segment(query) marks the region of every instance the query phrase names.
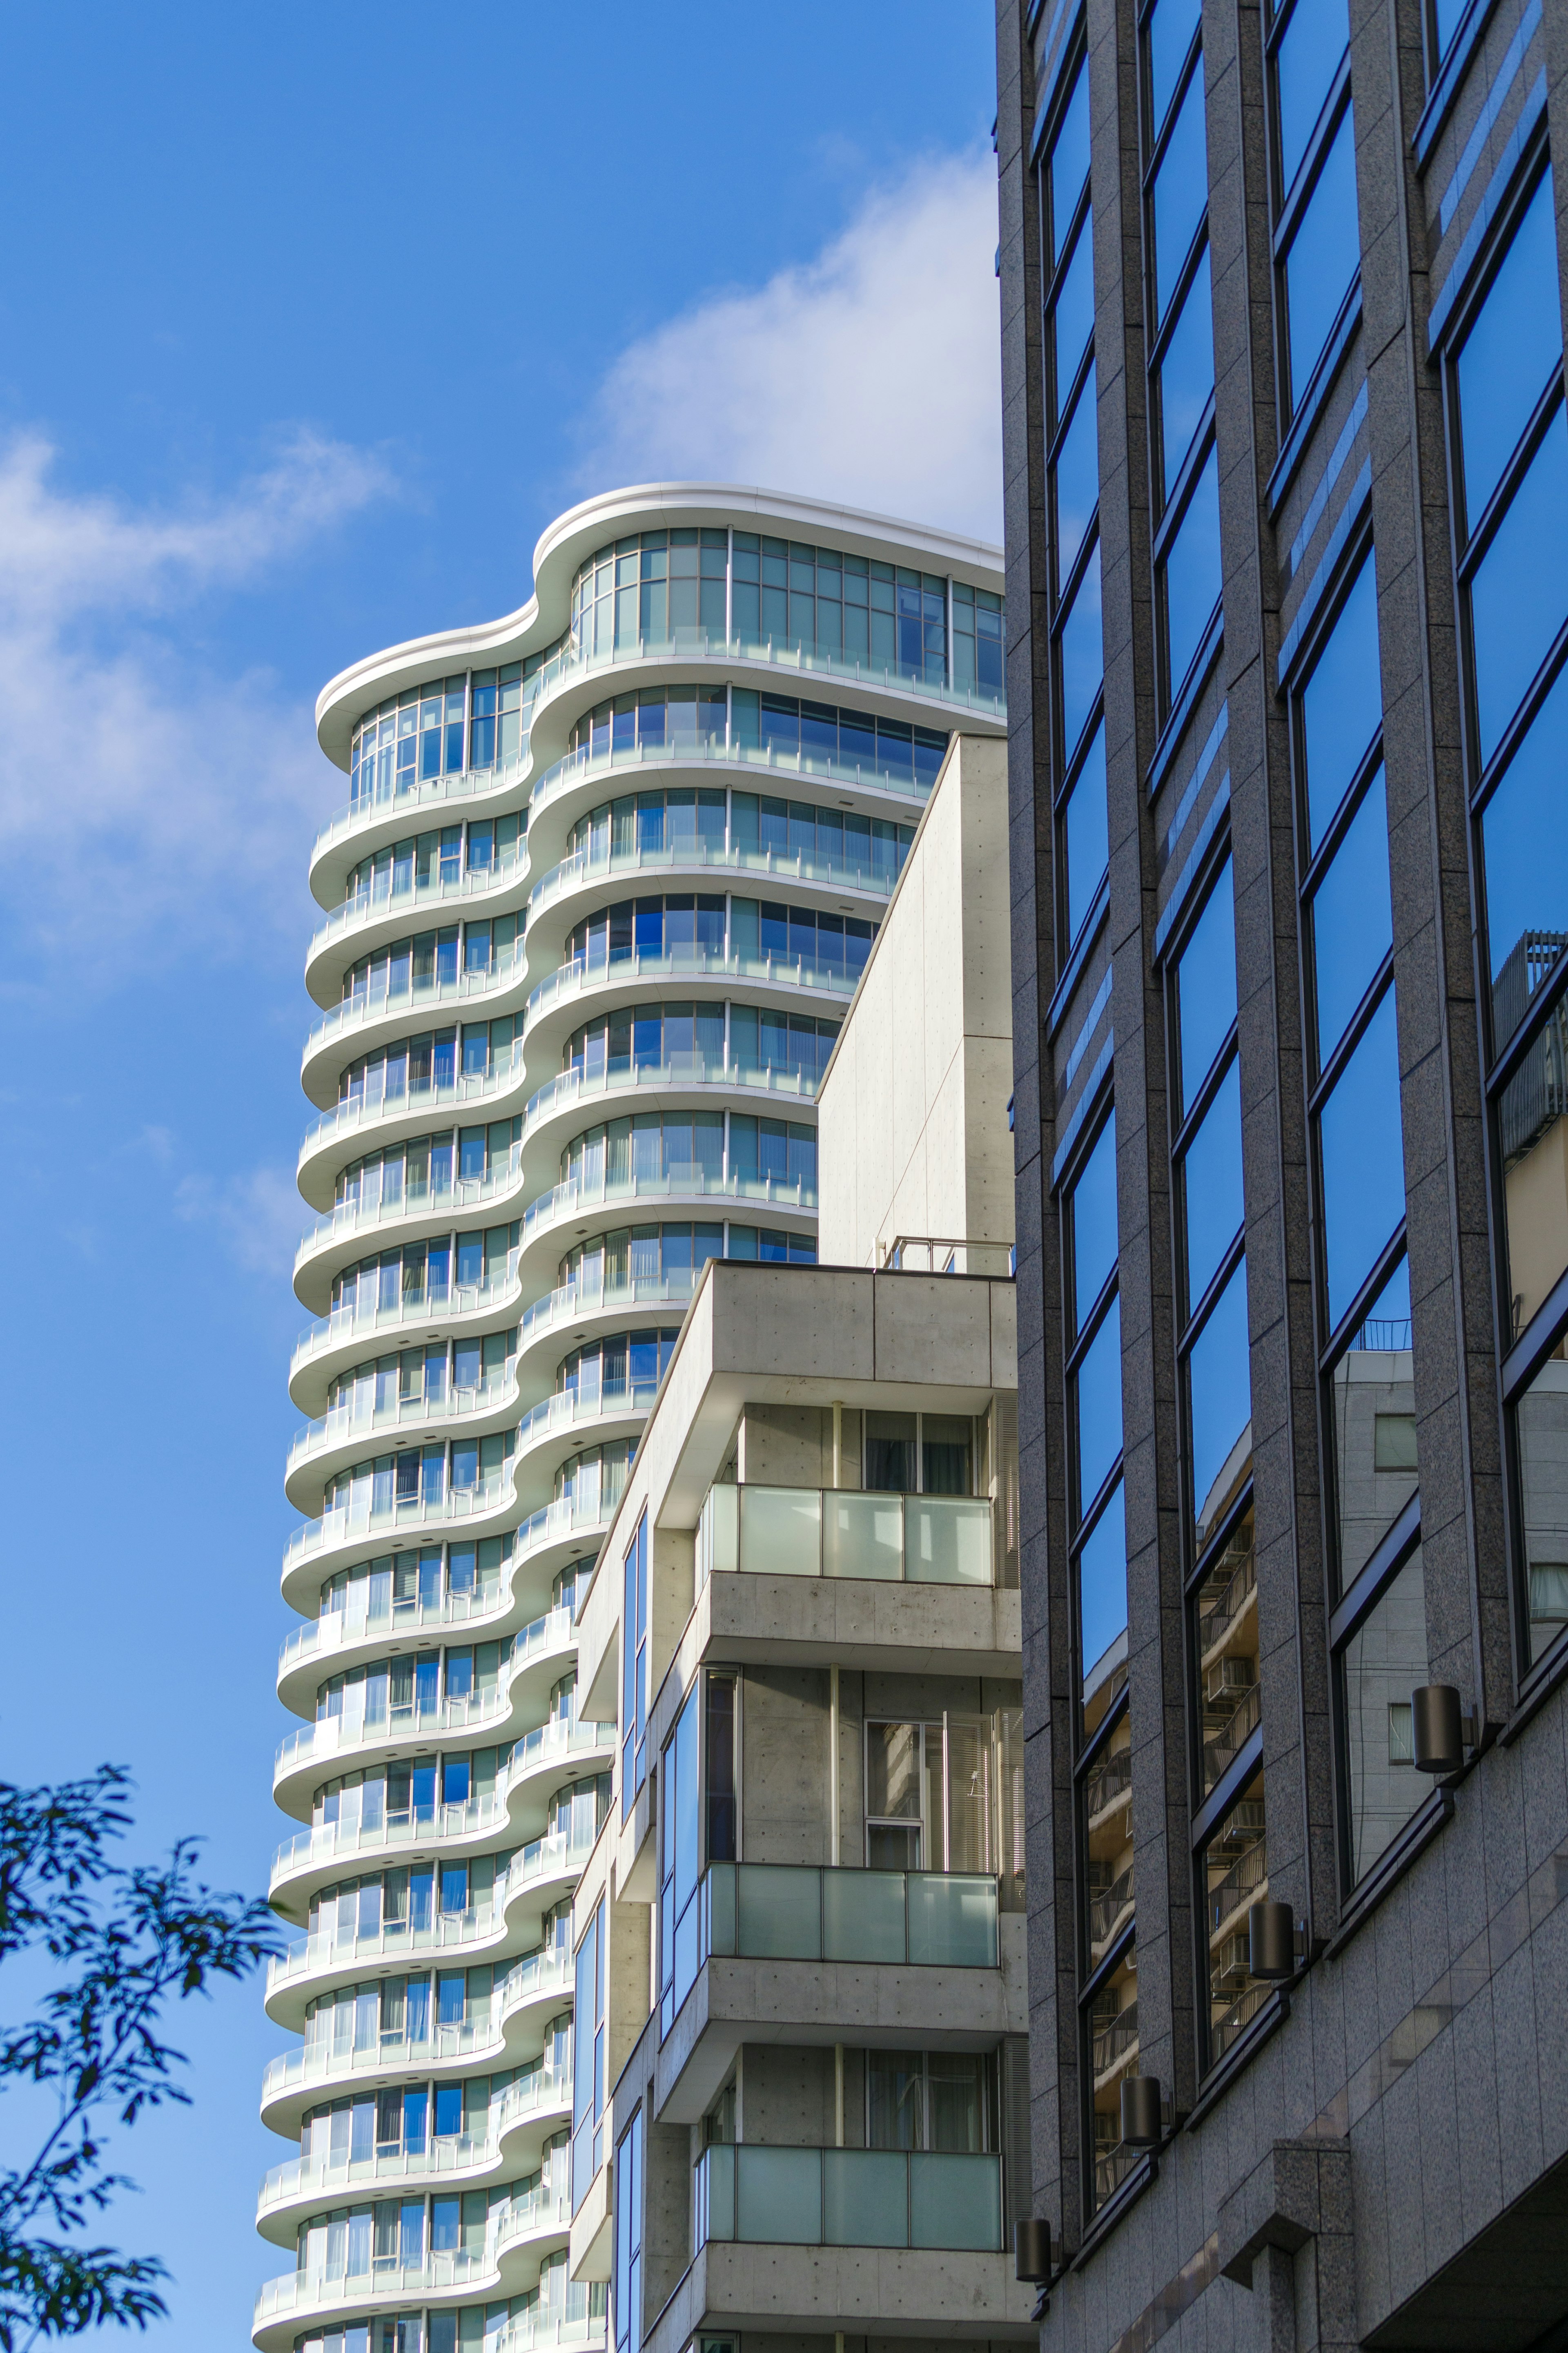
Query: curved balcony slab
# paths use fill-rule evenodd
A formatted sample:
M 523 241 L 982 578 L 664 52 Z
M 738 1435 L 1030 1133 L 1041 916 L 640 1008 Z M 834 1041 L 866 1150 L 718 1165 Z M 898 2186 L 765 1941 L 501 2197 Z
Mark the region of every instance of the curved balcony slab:
M 423 1240 L 471 1222 L 490 1225 L 521 1215 L 528 1232 L 548 1213 L 537 1198 L 524 1212 L 524 1203 L 557 1175 L 562 1146 L 583 1128 L 638 1111 L 697 1107 L 725 1108 L 772 1117 L 815 1121 L 815 1082 L 786 1068 L 706 1062 L 695 1055 L 667 1062 L 602 1071 L 560 1071 L 535 1090 L 523 1107 L 524 1134 L 510 1158 L 482 1178 L 456 1179 L 447 1192 L 401 1196 L 395 1202 L 345 1201 L 325 1210 L 298 1246 L 294 1273 L 296 1295 L 321 1314 L 329 1307 L 332 1277 L 342 1267 L 395 1241 Z M 772 1194 L 737 1191 L 736 1198 L 773 1198 Z
M 328 1010 L 340 1000 L 342 971 L 364 956 L 405 935 L 469 917 L 480 920 L 522 909 L 532 877 L 525 846 L 520 844 L 515 852 L 498 859 L 489 868 L 477 868 L 446 881 L 436 878 L 398 887 L 389 872 L 384 889 L 363 888 L 339 902 L 315 929 L 306 952 L 305 984 L 314 1001 Z
M 513 1259 L 503 1275 L 482 1283 L 454 1283 L 439 1297 L 422 1293 L 388 1306 L 371 1305 L 332 1310 L 300 1335 L 289 1365 L 290 1399 L 303 1410 L 321 1414 L 332 1380 L 364 1359 L 427 1340 L 457 1338 L 508 1327 L 518 1321 L 526 1294 Z
M 429 1815 L 405 1816 L 369 1826 L 325 1822 L 304 1828 L 277 1848 L 271 1870 L 268 1900 L 286 1917 L 300 1917 L 315 1888 L 374 1868 L 422 1860 L 449 1860 L 508 1845 L 526 1849 L 520 1869 L 523 1879 L 571 1877 L 561 1850 L 538 1829 L 529 1836 L 528 1821 L 542 1822 L 552 1787 L 610 1767 L 614 1751 L 614 1726 L 560 1723 L 539 1728 L 526 1757 L 499 1778 L 495 1794 L 464 1803 L 436 1806 Z M 540 1899 L 547 1909 L 554 1896 Z
M 544 2139 L 570 2117 L 572 2091 L 570 2071 L 542 2069 L 535 2075 L 510 2084 L 491 2111 L 489 2135 L 482 2140 L 463 2136 L 434 2140 L 421 2153 L 396 2152 L 334 2162 L 331 2158 L 296 2158 L 268 2170 L 258 2199 L 257 2227 L 263 2238 L 286 2246 L 293 2241 L 300 2222 L 322 2207 L 404 2193 L 420 2185 L 462 2189 L 487 2187 L 538 2168 Z
M 291 2272 L 266 2284 L 258 2295 L 253 2316 L 252 2337 L 260 2353 L 290 2353 L 300 2327 L 334 2326 L 347 2320 L 420 2306 L 443 2306 L 521 2293 L 532 2285 L 540 2261 L 570 2239 L 570 2202 L 563 2189 L 542 2191 L 511 2207 L 488 2227 L 482 2249 L 427 2253 L 421 2264 L 377 2263 L 368 2272 Z
M 565 1607 L 551 1609 L 515 1634 L 511 1654 L 497 1685 L 503 1704 L 499 1713 L 524 1718 L 544 1704 L 546 1692 L 577 1651 L 577 1633 L 573 1609 Z M 298 1673 L 288 1685 L 300 1703 L 295 1711 L 311 1719 L 302 1729 L 312 1732 L 322 1720 L 315 1716 L 316 1694 L 328 1665 L 341 1669 L 344 1662 L 337 1658 Z M 441 1725 L 434 1712 L 416 1719 L 408 1709 L 408 1717 L 416 1731 L 435 1724 L 435 1737 L 472 1728 L 468 1722 L 458 1726 Z M 362 1725 L 363 1738 L 372 1745 L 384 1744 L 398 1725 Z M 396 1648 L 406 1655 L 416 1645 L 405 1636 Z M 470 1620 L 458 1630 L 470 1635 L 479 1630 Z M 387 1635 L 382 1635 L 380 1654 L 384 1662 Z M 287 1739 L 277 1753 L 280 1764 Z M 495 1723 L 486 1718 L 492 1732 Z
M 523 1044 L 525 1064 L 536 1085 L 546 1084 L 567 1038 L 602 1006 L 614 1006 L 627 992 L 711 1000 L 735 997 L 789 1010 L 816 1012 L 840 1019 L 853 996 L 858 976 L 803 960 L 694 949 L 654 954 L 637 950 L 617 960 L 579 960 L 557 966 L 530 992 Z
M 416 780 L 399 789 L 368 794 L 339 807 L 318 834 L 310 850 L 308 877 L 312 893 L 322 909 L 332 912 L 342 902 L 348 876 L 363 857 L 407 834 L 525 806 L 532 766 L 526 745 L 517 757 L 496 767 L 463 770 L 437 778 Z
M 522 1110 L 528 1092 L 522 1041 L 518 1039 L 483 1072 L 456 1073 L 448 1080 L 419 1081 L 395 1096 L 352 1097 L 322 1113 L 305 1132 L 298 1154 L 296 1182 L 310 1205 L 324 1211 L 330 1207 L 337 1174 L 346 1162 L 425 1131 L 468 1124 L 488 1124 Z
M 307 1097 L 325 1113 L 336 1106 L 342 1068 L 411 1032 L 499 1016 L 516 1011 L 528 995 L 527 957 L 514 955 L 483 971 L 461 972 L 451 980 L 364 991 L 337 1003 L 311 1026 L 301 1051 L 300 1083 Z
M 518 1850 L 488 1905 L 459 1915 L 434 1912 L 426 1927 L 401 1925 L 362 1934 L 325 1926 L 295 1937 L 268 1961 L 265 2006 L 269 2018 L 279 2026 L 303 2034 L 308 2005 L 320 1995 L 371 1975 L 431 1967 L 466 1967 L 531 1953 L 542 1934 L 538 1922 L 574 1885 L 593 1849 L 594 1835 L 572 1839 L 558 1831 Z M 306 1911 L 316 1888 L 355 1874 L 354 1864 L 387 1861 L 385 1853 L 320 1856 L 289 1884 L 289 1892 Z M 537 2000 L 561 2007 L 552 1992 L 541 1991 Z M 391 1861 L 406 1860 L 400 1851 Z
M 608 1516 L 580 1510 L 571 1498 L 560 1498 L 539 1509 L 512 1529 L 512 1554 L 503 1569 L 500 1592 L 494 1609 L 399 1607 L 384 1621 L 365 1617 L 362 1625 L 310 1639 L 317 1626 L 325 1630 L 336 1612 L 327 1613 L 288 1637 L 279 1651 L 279 1677 L 297 1662 L 301 1668 L 323 1646 L 339 1658 L 364 1644 L 437 1627 L 476 1626 L 482 1616 L 487 1630 L 510 1630 L 506 1621 L 529 1622 L 539 1614 L 538 1599 L 548 1593 L 556 1572 L 570 1561 L 595 1553 Z M 284 1567 L 283 1599 L 304 1616 L 320 1607 L 320 1584 L 307 1562 L 289 1560 Z M 370 1545 L 365 1556 L 373 1557 L 380 1547 Z
M 497 1377 L 468 1388 L 454 1389 L 438 1398 L 403 1399 L 380 1410 L 357 1411 L 353 1401 L 333 1408 L 296 1433 L 286 1461 L 285 1492 L 295 1507 L 303 1512 L 320 1511 L 326 1481 L 358 1460 L 450 1431 L 454 1435 L 479 1437 L 514 1426 L 521 1397 L 515 1362 Z
M 514 1696 L 511 1673 L 498 1679 L 497 1692 L 471 1701 L 454 1701 L 409 1722 L 365 1724 L 338 1715 L 300 1726 L 279 1743 L 274 1765 L 273 1797 L 279 1809 L 302 1821 L 310 1818 L 314 1792 L 323 1782 L 376 1763 L 390 1763 L 458 1745 L 489 1748 L 511 1741 L 514 1755 L 506 1773 L 510 1814 L 514 1827 L 527 1835 L 531 1810 L 542 1830 L 547 1790 L 533 1788 L 531 1808 L 521 1799 L 542 1777 L 552 1777 L 574 1746 L 570 1736 L 579 1728 L 556 1719 L 527 1728 L 523 1722 L 524 1704 L 537 1680 L 523 1666 Z M 575 1653 L 575 1632 L 553 1656 L 558 1674 Z M 602 1736 L 610 1726 L 583 1727 Z
M 302 2044 L 271 2060 L 265 2072 L 261 2097 L 261 2121 L 284 2137 L 298 2138 L 305 2112 L 321 2102 L 395 2080 L 500 2070 L 539 2057 L 544 2025 L 573 2007 L 574 1962 L 569 1952 L 549 1955 L 551 1997 L 547 1999 L 542 1980 L 521 1982 L 515 1995 L 509 1982 L 494 2018 L 479 2025 L 437 2027 L 425 2042 L 387 2043 L 362 2051 L 338 2051 L 329 2043 Z

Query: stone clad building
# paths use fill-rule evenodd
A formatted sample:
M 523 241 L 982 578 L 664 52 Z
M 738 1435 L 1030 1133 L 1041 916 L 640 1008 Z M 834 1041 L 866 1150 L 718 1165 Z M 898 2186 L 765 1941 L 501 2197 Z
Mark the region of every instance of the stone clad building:
M 1568 2315 L 1568 1809 L 1563 1684 L 1568 1667 L 1568 886 L 1563 773 L 1568 644 L 1568 452 L 1563 359 L 1568 14 L 1542 0 L 1000 0 L 997 16 L 1007 576 L 1021 1520 L 1034 2205 L 1053 2242 L 1041 2342 L 1064 2353 L 1342 2345 L 1510 2353 L 1558 2344 Z

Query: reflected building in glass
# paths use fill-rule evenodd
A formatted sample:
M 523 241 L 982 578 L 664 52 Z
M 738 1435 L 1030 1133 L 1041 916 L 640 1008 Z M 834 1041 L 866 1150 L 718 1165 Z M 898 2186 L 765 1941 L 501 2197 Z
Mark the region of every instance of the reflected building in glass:
M 1568 2129 L 1549 2023 L 1567 1999 L 1568 1810 L 1562 1687 L 1568 1680 L 1568 430 L 1564 411 L 1562 0 L 1005 0 L 997 14 L 1004 397 L 1012 435 L 1007 501 L 1022 1513 L 1030 1835 L 1035 2214 L 1053 2233 L 1047 2346 L 1142 2353 L 1161 2336 L 1228 2343 L 1531 2348 L 1568 2320 L 1568 2267 L 1531 2263 L 1533 2221 L 1568 2198 Z
M 630 1630 L 610 1722 L 581 1704 L 581 1611 L 710 1261 L 770 1282 L 817 1261 L 819 1088 L 957 730 L 1003 765 L 1005 651 L 999 551 L 938 532 L 752 491 L 684 484 L 595 498 L 554 522 L 535 551 L 535 595 L 516 614 L 374 653 L 329 682 L 317 704 L 320 742 L 350 786 L 310 860 L 321 915 L 305 966 L 320 1014 L 305 1043 L 301 1080 L 316 1112 L 300 1151 L 299 1187 L 316 1216 L 298 1251 L 294 1288 L 311 1319 L 294 1349 L 289 1392 L 304 1415 L 285 1474 L 301 1520 L 286 1550 L 282 1590 L 300 1621 L 281 1650 L 279 1693 L 300 1723 L 278 1751 L 274 1795 L 296 1825 L 273 1861 L 271 1899 L 291 1935 L 268 1975 L 268 2013 L 292 2039 L 266 2073 L 263 2119 L 290 2147 L 262 2185 L 258 2227 L 293 2263 L 261 2291 L 253 2337 L 264 2353 L 496 2353 L 608 2343 L 608 2265 L 573 2265 L 573 2121 L 607 2097 L 605 2006 L 619 1989 L 572 1930 L 574 1890 L 603 1830 L 648 1800 L 663 1736 L 650 1714 L 668 1665 L 668 1556 L 657 1531 L 614 1558 Z M 869 1741 L 889 1860 L 876 1884 L 916 1886 L 900 1935 L 963 1939 L 973 1925 L 921 1903 L 921 1874 L 996 1875 L 1002 1761 L 1017 1761 L 1016 1658 L 1002 1682 L 906 1694 Z M 822 1540 L 882 1546 L 910 1578 L 991 1577 L 996 1426 L 956 1391 L 838 1417 L 861 1485 L 889 1501 Z M 944 2044 L 872 2068 L 868 2099 L 899 2148 L 988 2155 L 958 2186 L 972 2200 L 999 2196 L 1000 2029 L 984 2048 Z M 702 1756 L 734 1758 L 728 1796 L 705 1766 L 709 1852 L 736 1857 L 747 1816 L 745 1673 L 705 1684 Z M 795 1538 L 739 1520 L 740 1553 Z

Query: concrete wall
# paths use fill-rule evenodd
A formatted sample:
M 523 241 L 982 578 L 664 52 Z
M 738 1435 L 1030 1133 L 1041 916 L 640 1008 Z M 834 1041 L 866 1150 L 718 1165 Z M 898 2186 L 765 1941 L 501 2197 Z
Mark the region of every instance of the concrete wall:
M 963 735 L 954 738 L 836 1050 L 819 1099 L 819 1258 L 824 1264 L 872 1265 L 898 1235 L 913 1235 L 1010 1243 L 1014 1233 L 1013 1161 L 1006 1107 L 1013 1090 L 1008 915 L 1006 755 L 1000 742 Z M 1005 1258 L 967 1271 L 1006 1273 Z

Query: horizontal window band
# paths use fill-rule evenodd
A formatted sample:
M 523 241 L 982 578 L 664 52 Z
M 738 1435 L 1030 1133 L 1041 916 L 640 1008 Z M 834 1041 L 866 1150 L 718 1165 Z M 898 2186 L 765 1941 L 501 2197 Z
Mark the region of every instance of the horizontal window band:
M 1205 1546 L 1187 1578 L 1184 1595 L 1189 1599 L 1198 1591 L 1234 1537 L 1253 1501 L 1254 1484 L 1253 1475 L 1249 1472 L 1240 1490 L 1228 1507 L 1219 1525 Z
M 1146 776 L 1146 792 L 1152 799 L 1162 787 L 1198 702 L 1219 658 L 1225 638 L 1223 598 L 1215 607 L 1182 685 L 1157 740 Z
M 1328 1377 L 1367 1317 L 1398 1263 L 1406 1245 L 1407 1222 L 1403 1217 L 1360 1287 L 1355 1297 L 1320 1356 L 1319 1369 L 1321 1377 Z
M 1114 1059 L 1114 1031 L 1109 1029 L 1107 1037 L 1084 1091 L 1069 1119 L 1067 1128 L 1053 1157 L 1051 1191 L 1059 1189 L 1064 1170 L 1070 1161 L 1084 1129 L 1094 1114 L 1113 1071 Z
M 1263 1757 L 1263 1729 L 1261 1724 L 1255 1726 L 1217 1783 L 1194 1815 L 1191 1832 L 1191 1847 L 1197 1855 L 1206 1847 L 1247 1787 L 1261 1767 Z
M 1429 353 L 1435 357 L 1447 342 L 1451 328 L 1463 322 L 1463 307 L 1482 257 L 1489 249 L 1493 225 L 1508 211 L 1517 187 L 1531 174 L 1545 140 L 1546 81 L 1544 70 L 1538 75 L 1526 98 L 1523 111 L 1490 179 L 1449 269 L 1428 311 L 1427 337 Z
M 1310 443 L 1363 319 L 1362 289 L 1358 264 L 1323 348 L 1301 393 L 1265 491 L 1270 520 L 1275 520 Z
M 1278 691 L 1290 692 L 1307 653 L 1317 649 L 1314 642 L 1326 607 L 1343 578 L 1355 570 L 1371 543 L 1370 521 L 1371 457 L 1364 459 L 1340 517 L 1303 596 L 1297 616 L 1282 640 L 1277 659 Z
M 1473 51 L 1479 43 L 1496 6 L 1498 0 L 1469 0 L 1430 90 L 1411 142 L 1418 166 L 1424 169 L 1465 81 Z
M 1330 1617 L 1331 1648 L 1336 1651 L 1351 1640 L 1411 1557 L 1421 1537 L 1420 1497 L 1418 1489 L 1401 1511 Z
M 1109 916 L 1110 885 L 1108 871 L 1100 885 L 1090 909 L 1082 924 L 1047 1010 L 1045 1026 L 1047 1044 L 1052 1044 L 1067 1013 L 1087 964 Z

